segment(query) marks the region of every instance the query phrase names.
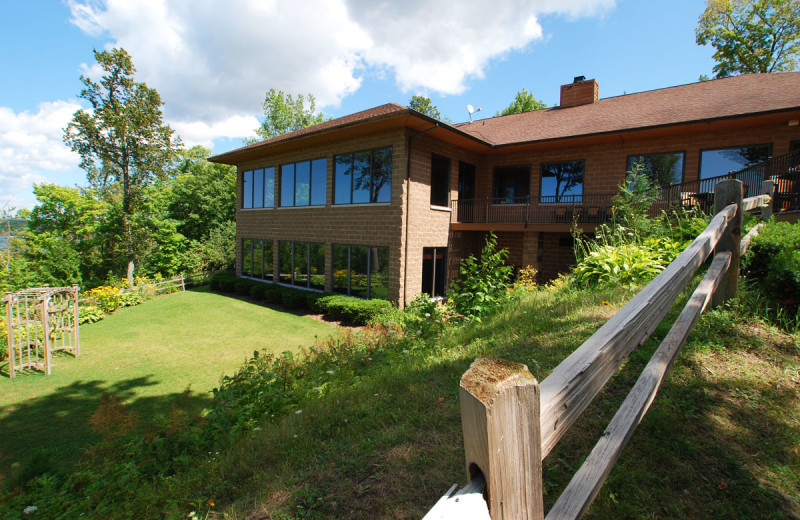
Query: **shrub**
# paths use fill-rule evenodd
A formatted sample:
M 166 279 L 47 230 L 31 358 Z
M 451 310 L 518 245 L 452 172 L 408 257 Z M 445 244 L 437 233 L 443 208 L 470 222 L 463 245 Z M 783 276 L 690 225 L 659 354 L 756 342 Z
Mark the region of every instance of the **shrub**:
M 105 318 L 105 314 L 101 308 L 95 305 L 89 305 L 79 304 L 79 324 L 83 325 L 84 324 L 92 323 L 103 320 Z
M 536 289 L 537 285 L 537 279 L 538 271 L 533 265 L 528 265 L 520 270 L 515 283 L 515 287 L 531 290 Z
M 234 287 L 236 294 L 243 296 L 249 296 L 251 287 L 256 283 L 249 280 L 240 279 L 234 283 Z
M 282 303 L 285 308 L 295 310 L 308 309 L 307 295 L 308 295 L 307 291 L 288 288 L 283 288 L 282 295 Z
M 461 278 L 453 281 L 448 292 L 448 299 L 453 305 L 456 312 L 468 317 L 477 318 L 491 311 L 501 302 L 507 299 L 513 268 L 505 263 L 508 253 L 506 249 L 497 250 L 497 242 L 495 234 L 491 233 L 487 237 L 479 259 L 472 256 L 461 260 L 460 272 Z
M 332 318 L 357 325 L 366 325 L 374 318 L 383 312 L 393 308 L 390 301 L 378 299 L 367 300 L 341 295 L 328 295 L 317 299 L 312 310 L 330 315 Z
M 210 286 L 211 290 L 226 292 L 234 292 L 236 282 L 239 280 L 235 273 L 228 271 L 220 271 L 212 275 L 210 281 Z
M 782 306 L 789 315 L 794 316 L 800 311 L 800 222 L 793 223 L 783 222 L 770 222 L 753 241 L 749 250 L 743 260 L 743 269 L 748 281 L 757 287 L 767 299 Z
M 645 239 L 642 245 L 633 243 L 616 246 L 607 245 L 598 247 L 582 259 L 575 268 L 573 272 L 575 281 L 582 285 L 593 286 L 608 284 L 619 285 L 632 285 L 647 281 L 653 278 L 666 268 L 681 252 L 681 245 L 669 239 Z
M 283 300 L 283 288 L 275 283 L 271 285 L 267 285 L 267 288 L 265 289 L 264 298 L 267 303 L 274 305 L 278 305 L 282 304 Z
M 122 295 L 118 287 L 108 285 L 110 286 L 100 286 L 85 292 L 85 296 L 92 299 L 104 312 L 108 313 L 112 312 L 121 306 Z
M 260 301 L 265 299 L 265 292 L 268 286 L 264 283 L 254 283 L 250 288 L 249 296 L 254 299 Z

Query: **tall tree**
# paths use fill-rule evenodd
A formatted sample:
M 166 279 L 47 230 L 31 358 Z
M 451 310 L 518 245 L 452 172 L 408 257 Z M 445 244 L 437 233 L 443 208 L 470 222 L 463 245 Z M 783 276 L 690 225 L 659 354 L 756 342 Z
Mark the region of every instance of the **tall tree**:
M 542 101 L 534 97 L 535 96 L 524 88 L 517 93 L 514 101 L 506 108 L 502 111 L 497 113 L 497 116 L 502 116 L 532 111 L 547 109 L 547 105 Z
M 98 83 L 85 76 L 80 78 L 85 87 L 78 96 L 91 103 L 91 110 L 78 110 L 65 130 L 64 142 L 81 156 L 81 167 L 86 170 L 88 179 L 92 185 L 108 195 L 122 194 L 122 238 L 127 257 L 127 278 L 132 284 L 137 245 L 142 242 L 136 238 L 133 215 L 142 202 L 143 189 L 156 179 L 166 176 L 166 170 L 172 162 L 180 141 L 174 137 L 174 131 L 163 122 L 162 101 L 157 91 L 142 83 L 135 82 L 133 76 L 135 69 L 131 58 L 123 48 L 93 53 L 104 74 Z
M 711 44 L 715 49 L 713 57 L 717 63 L 713 69 L 717 78 L 738 74 L 759 73 L 796 70 L 800 56 L 800 0 L 707 0 L 706 9 L 700 17 L 696 31 L 696 42 L 701 45 Z
M 441 121 L 441 116 L 440 112 L 436 106 L 432 104 L 432 99 L 418 95 L 414 95 L 409 102 L 409 108 L 428 116 Z
M 267 92 L 263 107 L 266 119 L 256 131 L 258 137 L 244 140 L 248 143 L 253 143 L 259 139 L 269 139 L 285 133 L 297 130 L 324 122 L 326 117 L 321 113 L 316 114 L 316 104 L 314 96 L 310 94 L 306 96 L 300 94 L 295 98 L 279 90 L 271 89 Z M 308 101 L 308 107 L 304 104 Z

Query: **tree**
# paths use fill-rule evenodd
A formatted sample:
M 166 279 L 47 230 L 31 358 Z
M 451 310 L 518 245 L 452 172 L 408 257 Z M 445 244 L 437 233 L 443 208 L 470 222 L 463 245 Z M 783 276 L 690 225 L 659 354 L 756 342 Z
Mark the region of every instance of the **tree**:
M 530 93 L 524 88 L 518 92 L 513 102 L 505 109 L 501 112 L 497 112 L 497 116 L 502 116 L 532 111 L 547 109 L 547 105 L 542 101 L 535 98 L 532 93 Z
M 428 116 L 441 121 L 441 116 L 440 112 L 436 106 L 432 104 L 432 99 L 418 95 L 414 95 L 409 102 L 409 108 Z
M 717 63 L 713 69 L 718 79 L 732 75 L 796 70 L 800 54 L 800 0 L 707 0 L 706 8 L 699 20 L 696 30 L 696 42 L 701 45 L 711 44 L 716 50 L 713 57 Z
M 271 89 L 267 92 L 263 107 L 266 119 L 256 131 L 258 137 L 244 140 L 248 143 L 257 142 L 259 138 L 264 139 L 269 139 L 289 132 L 294 131 L 324 122 L 326 117 L 321 113 L 315 115 L 316 105 L 314 96 L 310 94 L 306 96 L 299 94 L 296 99 L 282 91 Z M 307 99 L 309 106 L 304 106 Z
M 84 75 L 80 78 L 85 87 L 78 96 L 91 103 L 91 111 L 78 110 L 65 130 L 64 142 L 81 156 L 81 167 L 86 171 L 89 182 L 110 197 L 122 195 L 122 239 L 127 258 L 127 279 L 133 283 L 134 261 L 141 241 L 137 240 L 132 217 L 141 203 L 143 189 L 154 180 L 166 176 L 167 169 L 172 162 L 180 141 L 173 138 L 174 131 L 163 122 L 160 94 L 143 83 L 135 82 L 133 76 L 135 70 L 131 58 L 123 48 L 93 53 L 104 74 L 98 84 Z

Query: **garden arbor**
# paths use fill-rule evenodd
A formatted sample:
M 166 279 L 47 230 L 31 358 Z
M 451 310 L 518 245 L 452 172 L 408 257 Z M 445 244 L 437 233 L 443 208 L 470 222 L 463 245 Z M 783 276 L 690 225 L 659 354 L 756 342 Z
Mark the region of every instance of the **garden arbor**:
M 50 287 L 30 288 L 15 293 L 7 292 L 3 300 L 5 304 L 9 361 L 9 377 L 14 378 L 17 371 L 30 368 L 43 371 L 50 376 L 52 352 L 65 351 L 76 357 L 80 356 L 80 343 L 78 309 L 78 285 L 70 287 Z

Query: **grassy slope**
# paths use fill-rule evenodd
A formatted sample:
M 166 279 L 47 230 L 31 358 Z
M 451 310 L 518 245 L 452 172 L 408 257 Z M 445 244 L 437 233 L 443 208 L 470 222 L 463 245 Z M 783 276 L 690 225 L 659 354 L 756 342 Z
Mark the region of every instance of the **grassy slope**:
M 272 519 L 315 518 L 420 518 L 452 482 L 464 483 L 463 453 L 458 402 L 458 380 L 474 358 L 488 355 L 526 363 L 541 381 L 563 357 L 601 325 L 621 305 L 622 295 L 573 293 L 551 295 L 535 293 L 484 324 L 463 328 L 387 361 L 377 361 L 371 374 L 356 381 L 339 381 L 326 397 L 306 404 L 302 414 L 291 414 L 231 446 L 229 450 L 178 477 L 169 495 L 211 499 L 232 518 Z M 790 518 L 800 496 L 799 353 L 797 340 L 759 324 L 744 324 L 734 333 L 735 314 L 713 313 L 703 318 L 656 400 L 588 513 L 586 518 Z M 635 354 L 544 463 L 546 509 L 552 504 L 600 435 L 656 345 L 652 340 Z M 662 324 L 655 334 L 662 337 L 669 327 Z
M 48 377 L 35 372 L 19 375 L 13 380 L 0 376 L 0 477 L 6 464 L 29 457 L 39 448 L 47 448 L 54 468 L 75 460 L 84 446 L 98 438 L 89 429 L 87 421 L 103 392 L 110 392 L 130 403 L 144 425 L 156 415 L 166 413 L 176 396 L 191 386 L 194 405 L 201 408 L 210 397 L 210 390 L 216 386 L 222 373 L 232 373 L 255 350 L 283 351 L 314 343 L 316 337 L 324 337 L 335 331 L 331 326 L 303 317 L 281 312 L 205 291 L 189 291 L 160 298 L 136 307 L 123 309 L 101 321 L 81 328 L 81 355 L 78 360 L 66 355 L 55 356 L 52 375 Z M 7 376 L 7 363 L 0 365 L 0 372 Z

